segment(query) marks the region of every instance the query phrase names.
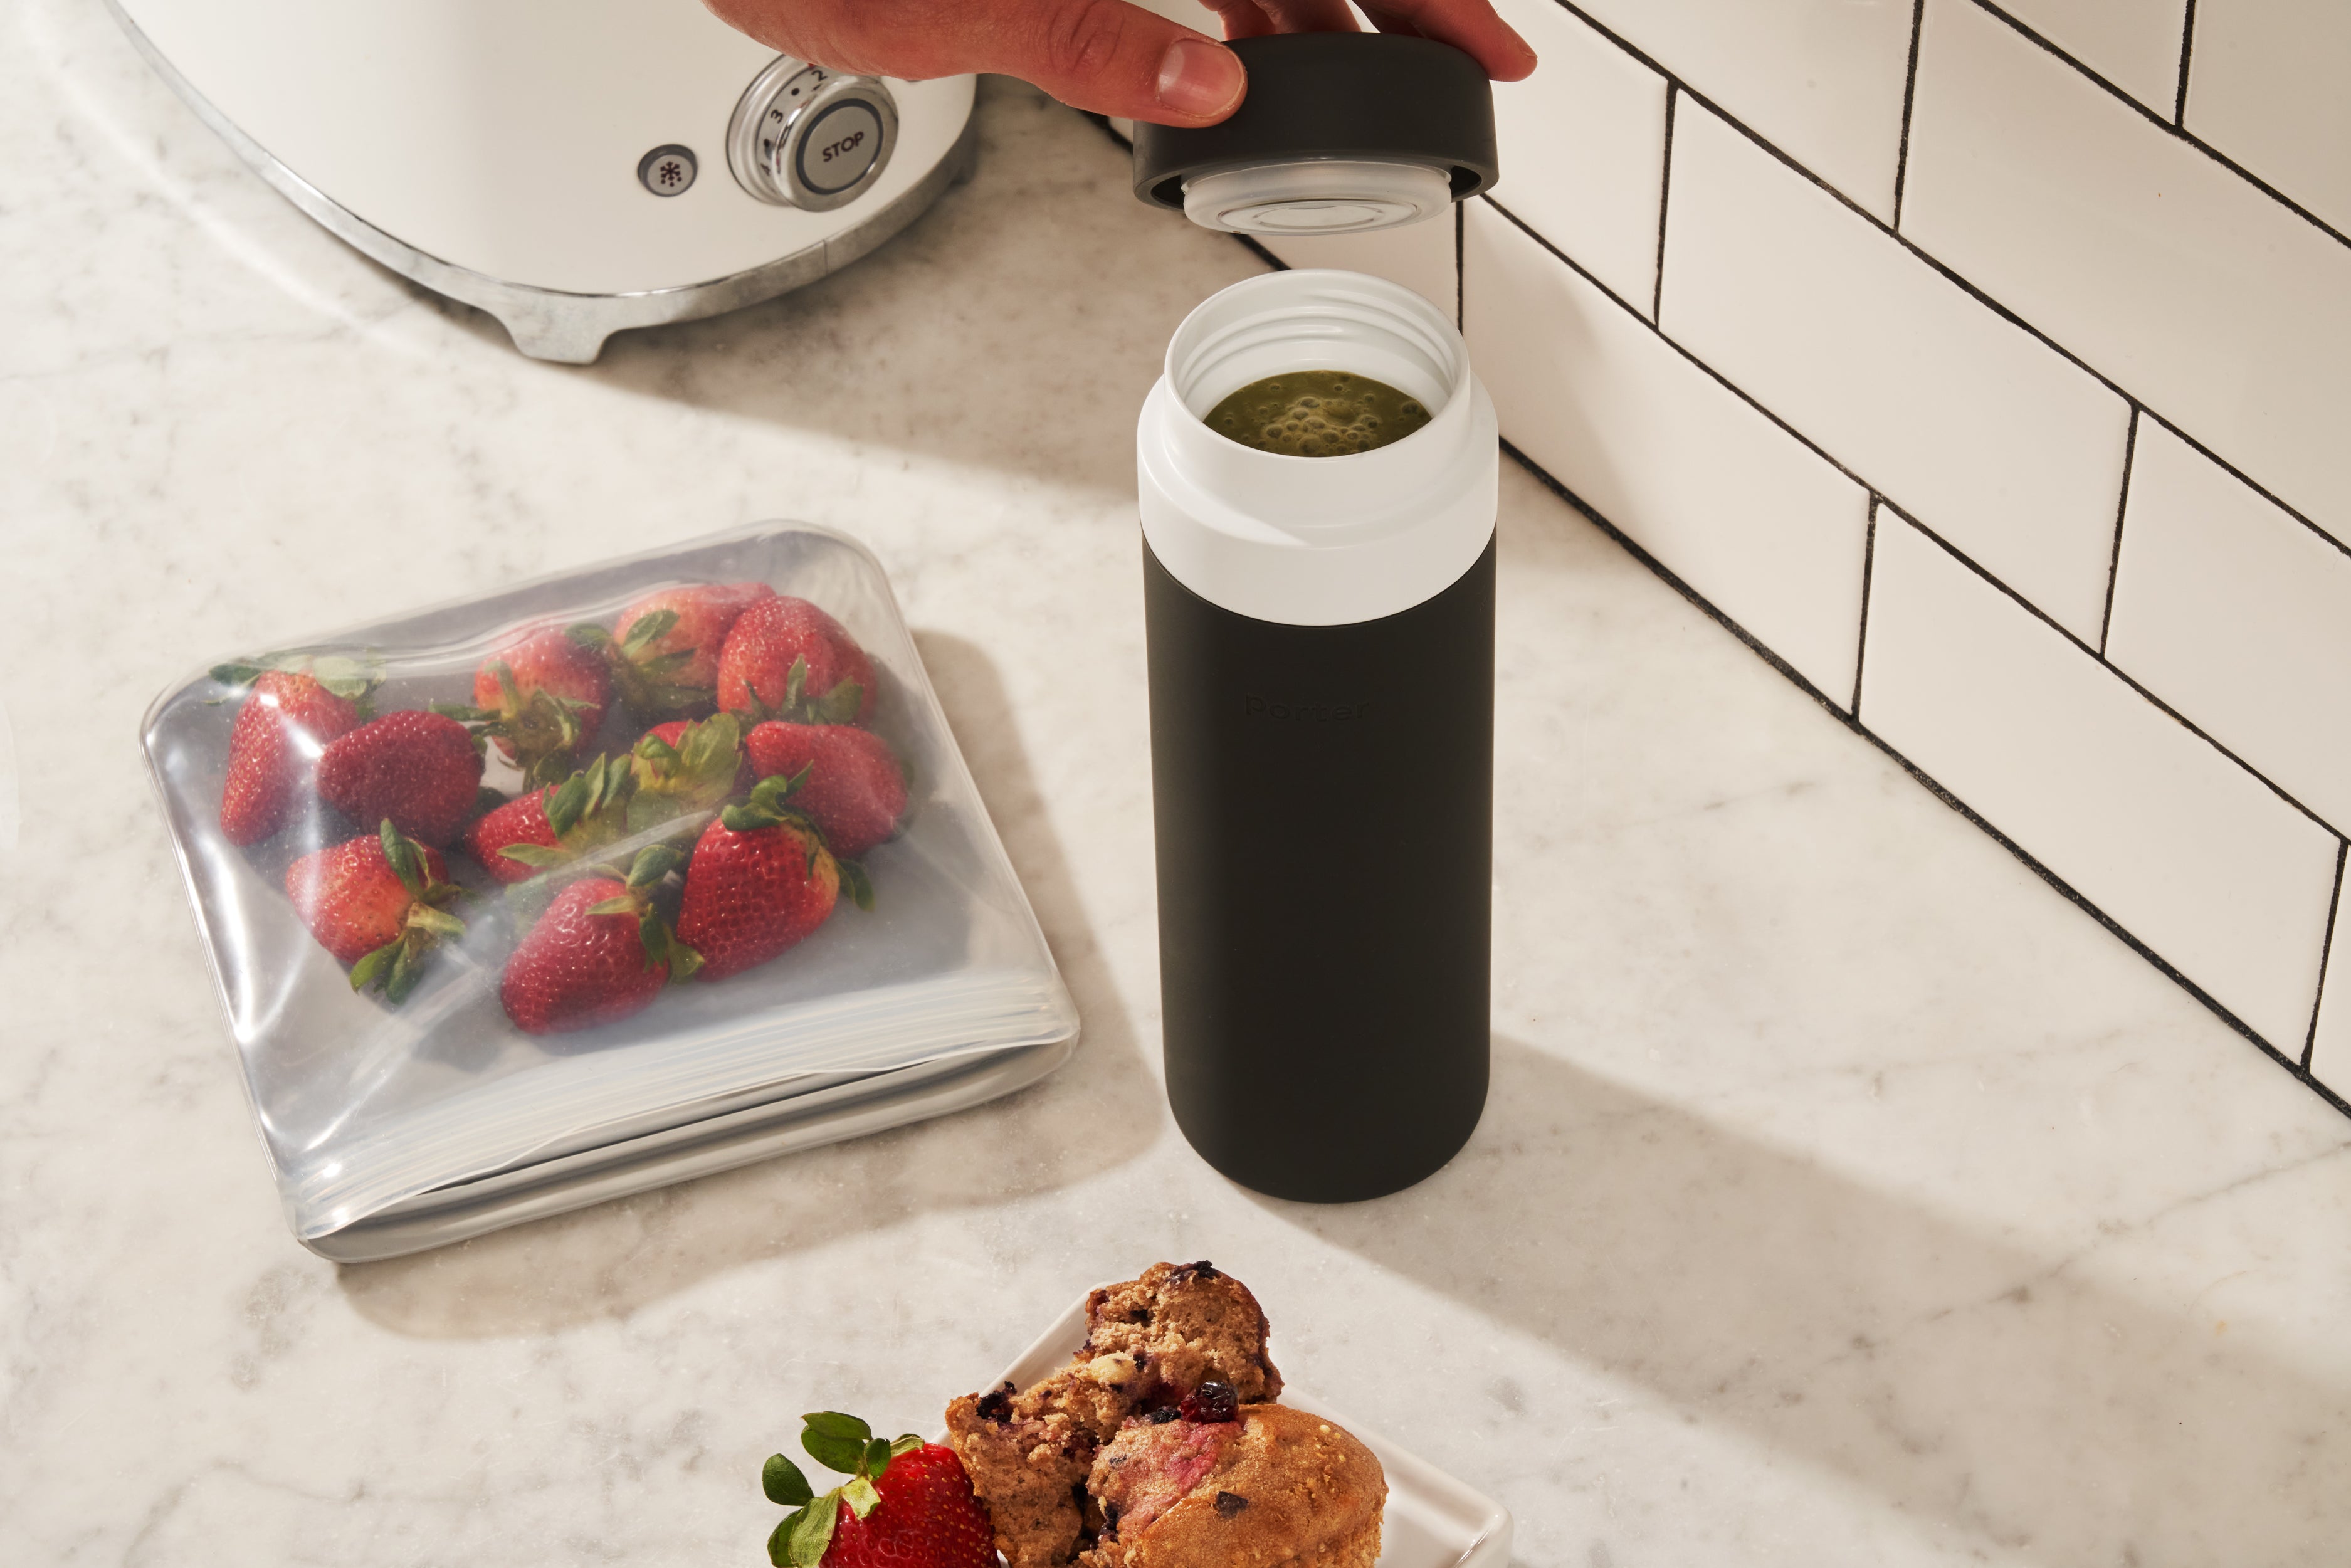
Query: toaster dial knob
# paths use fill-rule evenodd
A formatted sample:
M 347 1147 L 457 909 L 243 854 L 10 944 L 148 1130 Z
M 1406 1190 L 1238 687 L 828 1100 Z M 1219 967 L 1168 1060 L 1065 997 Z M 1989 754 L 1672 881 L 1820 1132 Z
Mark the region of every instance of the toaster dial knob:
M 741 187 L 761 201 L 814 211 L 835 209 L 854 201 L 879 179 L 893 152 L 899 123 L 893 98 L 879 78 L 839 73 L 781 56 L 759 73 L 733 112 L 727 143 L 730 167 Z

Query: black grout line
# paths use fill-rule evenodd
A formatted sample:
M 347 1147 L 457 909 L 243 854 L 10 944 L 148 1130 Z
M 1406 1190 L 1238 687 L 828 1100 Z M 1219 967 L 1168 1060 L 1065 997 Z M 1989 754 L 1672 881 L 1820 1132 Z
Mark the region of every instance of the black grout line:
M 2301 1059 L 2303 1069 L 2307 1071 L 2314 1056 L 2315 1035 L 2324 998 L 2326 973 L 2343 891 L 2346 852 L 2351 851 L 2351 842 L 2338 844 L 2337 864 L 2335 870 L 2334 896 L 2331 902 L 2320 955 L 2319 985 L 2313 1002 L 2311 1020 Z
M 1454 244 L 1456 268 L 1456 330 L 1466 332 L 1466 217 L 1462 204 L 1457 201 L 1453 205 Z
M 2136 441 L 2141 412 L 2137 404 L 2132 403 L 2128 416 L 2120 492 L 2117 504 L 2114 538 L 2110 553 L 2109 578 L 2102 615 L 2097 653 L 2101 660 L 2105 657 L 2111 629 L 2111 617 L 2118 583 L 2119 559 L 2134 463 Z
M 1656 59 L 1633 44 L 1625 37 L 1586 12 L 1573 0 L 1553 0 L 1561 7 L 1575 16 L 1617 48 L 1670 83 L 1680 87 L 1686 92 L 1690 90 L 1681 78 Z M 1692 92 L 1691 96 L 1714 106 L 1700 95 Z
M 1629 554 L 1823 708 L 1845 724 L 1852 722 L 1838 704 L 1771 648 L 1741 626 L 1525 454 L 1504 438 L 1501 450 L 1603 531 Z
M 2213 997 L 2000 829 L 1957 798 L 1930 775 L 1878 736 L 1856 722 L 1850 727 L 1894 760 L 1919 784 L 2007 850 L 2027 868 L 2231 1028 L 2343 1113 L 2351 1116 L 2351 1103 L 2310 1074 L 2303 1061 L 2288 1056 Z
M 1111 123 L 1108 116 L 1097 112 L 1081 110 L 1076 111 L 1084 119 L 1091 122 L 1116 145 L 1131 153 L 1133 148 L 1132 141 L 1117 131 Z
M 1972 0 L 1975 5 L 2076 71 L 2168 136 L 2199 152 L 2340 244 L 2351 247 L 2351 235 L 2346 235 L 2261 177 L 2157 111 L 2151 110 L 1989 0 Z M 2183 60 L 2180 112 L 2184 114 L 2186 82 L 2187 39 L 2183 35 Z
M 1657 239 L 1652 307 L 1650 321 L 1662 328 L 1662 297 L 1666 257 L 1667 228 L 1669 206 L 1676 106 L 1679 92 L 1678 87 L 1669 79 L 1666 104 Z
M 1853 715 L 1847 715 L 1765 645 L 1662 564 L 1565 486 L 1505 440 L 1502 449 L 1536 478 L 1667 583 L 1853 731 L 1884 753 L 1938 800 L 2010 852 L 2023 865 L 2263 1053 L 2342 1113 L 2351 1116 L 2351 1102 L 2310 1074 L 2305 1061 L 2291 1059 L 2018 843 L 1966 804 Z
M 2338 552 L 2351 558 L 2351 544 L 2330 532 L 2206 445 L 2202 441 L 2182 430 L 2177 423 L 2168 420 L 2143 403 L 2138 404 L 2144 415 L 2151 418 L 2169 434 L 2179 440 L 2265 501 L 2302 525 Z
M 2185 113 L 2188 99 L 2197 0 L 2186 0 L 2180 47 L 2180 60 L 2173 125 L 2185 134 Z
M 1549 254 L 1602 293 L 1683 359 L 1865 492 L 1874 489 L 1870 483 L 1702 359 L 1682 346 L 1642 315 L 1639 310 L 1489 194 L 1476 198 L 1490 206 Z
M 1275 270 L 1290 270 L 1290 266 L 1251 235 L 1239 233 L 1229 233 L 1225 236 L 1237 242 Z
M 1874 551 L 1878 513 L 1883 502 L 1882 497 L 1873 494 L 1870 497 L 1865 528 L 1860 611 L 1853 696 L 1851 712 L 1857 721 L 1861 713 L 1862 686 L 1867 644 L 1869 603 L 1874 566 Z
M 2066 628 L 1952 544 L 1938 532 L 1888 500 L 1885 507 L 1902 520 L 1932 540 L 1966 568 L 2023 609 L 2092 660 L 2103 664 L 2096 651 L 2081 637 Z
M 1940 548 L 1954 559 L 2053 631 L 2168 717 L 2231 761 L 2266 788 L 2280 800 L 2332 835 L 2342 836 L 2339 831 L 2292 794 L 2179 712 L 2126 671 L 2101 657 L 2095 650 L 1929 528 L 1888 502 L 1886 507 Z
M 1873 227 L 2009 323 L 2024 331 L 2119 396 L 2129 397 L 2112 379 L 1949 267 L 1736 120 L 1724 116 L 1725 121 L 1780 163 L 1801 175 Z
M 1569 267 L 1594 287 L 1600 289 L 1613 303 L 1662 338 L 1664 334 L 1632 303 L 1598 278 L 1489 193 L 1474 198 L 1501 215 L 1554 258 Z
M 1890 225 L 1727 110 L 1722 106 L 1581 9 L 1574 0 L 1554 0 L 1623 51 L 1663 78 L 1677 90 L 1729 124 L 1763 151 L 1889 235 L 1896 234 Z M 1917 249 L 1905 241 L 1906 248 Z
M 1290 270 L 1290 267 L 1251 236 L 1236 233 L 1226 236 L 1237 241 L 1269 267 L 1276 270 Z M 1088 110 L 1077 110 L 1081 117 L 1094 124 L 1114 145 L 1131 152 L 1133 144 L 1111 124 L 1107 116 Z M 1457 236 L 1457 268 L 1458 241 Z
M 1898 233 L 1907 177 L 1907 156 L 1920 55 L 1926 0 L 1915 0 L 1897 149 L 1897 162 L 1890 227 Z

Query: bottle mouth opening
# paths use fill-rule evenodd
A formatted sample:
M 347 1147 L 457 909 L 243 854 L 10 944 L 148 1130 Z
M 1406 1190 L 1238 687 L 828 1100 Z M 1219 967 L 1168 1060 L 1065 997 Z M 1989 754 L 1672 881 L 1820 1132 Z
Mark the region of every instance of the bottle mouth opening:
M 1447 174 L 1426 164 L 1393 161 L 1311 158 L 1264 163 L 1192 175 L 1183 182 L 1183 206 L 1188 221 L 1214 231 L 1282 236 L 1359 233 L 1404 226 L 1448 212 L 1454 196 Z
M 1233 286 L 1207 300 L 1179 327 L 1169 345 L 1165 365 L 1166 383 L 1200 433 L 1222 445 L 1271 461 L 1324 465 L 1373 459 L 1423 443 L 1466 395 L 1469 380 L 1466 350 L 1453 324 L 1419 295 L 1383 279 L 1341 270 L 1301 269 L 1269 275 Z M 1246 447 L 1210 429 L 1205 416 L 1232 392 L 1269 378 L 1311 371 L 1343 371 L 1384 382 L 1422 403 L 1431 413 L 1429 424 L 1387 445 L 1341 456 L 1294 456 Z

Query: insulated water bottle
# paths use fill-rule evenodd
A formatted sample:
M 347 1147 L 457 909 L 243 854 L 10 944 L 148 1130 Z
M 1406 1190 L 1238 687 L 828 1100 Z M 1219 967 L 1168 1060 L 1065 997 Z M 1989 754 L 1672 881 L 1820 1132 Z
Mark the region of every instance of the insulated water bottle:
M 1410 1186 L 1443 1166 L 1468 1138 L 1484 1107 L 1489 1063 L 1495 529 L 1499 449 L 1495 413 L 1451 322 L 1416 293 L 1350 271 L 1293 270 L 1252 278 L 1212 296 L 1178 328 L 1139 421 L 1138 445 L 1166 1082 L 1176 1122 L 1201 1156 L 1235 1181 L 1272 1197 L 1327 1202 L 1371 1198 Z M 1214 430 L 1203 417 L 1237 389 L 1304 371 L 1339 371 L 1386 383 L 1426 406 L 1427 423 L 1395 443 L 1336 457 L 1257 450 Z

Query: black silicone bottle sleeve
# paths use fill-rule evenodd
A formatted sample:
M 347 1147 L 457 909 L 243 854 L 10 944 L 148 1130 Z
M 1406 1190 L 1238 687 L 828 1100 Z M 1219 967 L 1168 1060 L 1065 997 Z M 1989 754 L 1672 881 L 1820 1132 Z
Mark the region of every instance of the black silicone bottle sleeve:
M 1145 548 L 1145 591 L 1166 1079 L 1175 1116 L 1194 1148 L 1228 1177 L 1270 1196 L 1322 1202 L 1365 1199 L 1405 1188 L 1442 1166 L 1467 1141 L 1483 1109 L 1489 1071 L 1492 821 L 1494 548 L 1436 596 L 1397 614 L 1353 625 L 1304 627 L 1258 621 L 1216 606 L 1178 583 Z

